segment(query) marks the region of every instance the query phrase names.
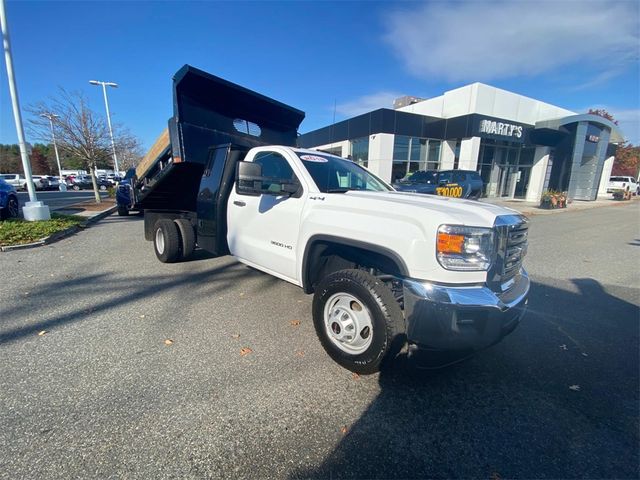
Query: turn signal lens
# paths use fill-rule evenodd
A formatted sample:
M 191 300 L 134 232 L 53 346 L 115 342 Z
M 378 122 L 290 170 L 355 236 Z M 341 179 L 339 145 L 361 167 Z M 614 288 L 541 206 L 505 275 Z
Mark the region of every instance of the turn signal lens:
M 489 269 L 495 253 L 495 248 L 493 232 L 492 228 L 455 225 L 442 225 L 438 228 L 436 247 L 437 258 L 442 267 L 448 270 L 465 271 L 485 271 Z
M 437 253 L 463 253 L 463 246 L 466 238 L 462 235 L 451 234 L 443 232 L 439 232 L 437 238 Z

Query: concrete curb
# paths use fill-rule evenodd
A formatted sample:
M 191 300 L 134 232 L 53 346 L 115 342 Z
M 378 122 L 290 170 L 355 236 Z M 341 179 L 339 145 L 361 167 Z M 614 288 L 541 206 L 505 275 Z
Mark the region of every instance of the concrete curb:
M 41 239 L 35 242 L 24 244 L 4 246 L 0 247 L 0 252 L 5 252 L 39 247 L 50 244 L 72 235 L 87 227 L 112 214 L 117 210 L 117 206 L 113 206 L 96 214 L 89 217 L 82 223 L 77 226 L 74 226 Z

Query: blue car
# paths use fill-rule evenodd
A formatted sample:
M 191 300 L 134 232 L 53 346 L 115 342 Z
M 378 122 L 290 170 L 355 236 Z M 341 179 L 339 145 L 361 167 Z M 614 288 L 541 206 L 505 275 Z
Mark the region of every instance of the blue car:
M 19 206 L 17 193 L 14 187 L 6 182 L 4 179 L 0 178 L 0 220 L 4 220 L 8 218 L 17 218 L 19 215 Z
M 408 177 L 393 184 L 394 189 L 401 191 L 419 193 L 470 199 L 479 199 L 482 193 L 483 187 L 483 181 L 477 172 L 468 170 L 443 170 L 441 171 L 431 170 L 415 172 Z

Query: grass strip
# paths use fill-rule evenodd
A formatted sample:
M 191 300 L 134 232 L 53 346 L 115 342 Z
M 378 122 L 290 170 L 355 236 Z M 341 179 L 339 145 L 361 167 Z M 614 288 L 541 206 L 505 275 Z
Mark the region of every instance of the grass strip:
M 85 217 L 52 213 L 50 220 L 36 221 L 26 221 L 23 219 L 10 219 L 0 222 L 0 246 L 19 245 L 35 242 L 51 235 L 65 230 L 69 228 L 80 224 L 87 220 Z

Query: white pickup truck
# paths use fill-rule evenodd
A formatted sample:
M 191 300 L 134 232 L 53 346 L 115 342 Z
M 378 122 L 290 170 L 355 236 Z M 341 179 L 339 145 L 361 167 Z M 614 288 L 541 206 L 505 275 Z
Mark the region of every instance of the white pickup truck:
M 640 185 L 634 177 L 630 176 L 611 176 L 607 188 L 607 193 L 612 193 L 621 190 L 625 192 L 629 192 L 633 195 L 640 195 Z
M 145 239 L 153 241 L 157 258 L 163 262 L 181 261 L 199 247 L 219 255 L 230 254 L 243 263 L 294 284 L 313 294 L 312 316 L 317 335 L 328 354 L 342 366 L 359 373 L 373 373 L 395 357 L 406 344 L 433 350 L 479 350 L 499 341 L 517 326 L 526 308 L 530 282 L 522 265 L 527 249 L 528 220 L 512 210 L 472 201 L 398 192 L 364 168 L 351 161 L 318 151 L 293 147 L 302 112 L 185 65 L 174 77 L 174 116 L 169 122 L 169 144 L 143 172 L 131 176 L 132 203 L 145 210 Z M 263 145 L 273 138 L 286 145 Z

